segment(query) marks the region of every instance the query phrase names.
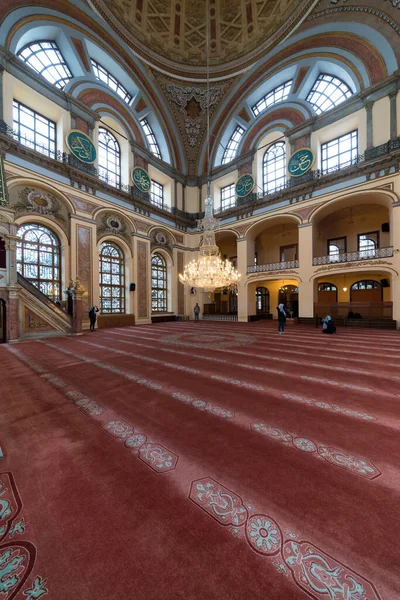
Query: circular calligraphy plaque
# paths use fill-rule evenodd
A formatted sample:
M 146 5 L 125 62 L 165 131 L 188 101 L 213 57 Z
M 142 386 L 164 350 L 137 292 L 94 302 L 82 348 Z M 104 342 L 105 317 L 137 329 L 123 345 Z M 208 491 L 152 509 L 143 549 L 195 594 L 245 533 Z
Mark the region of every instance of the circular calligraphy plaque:
M 67 134 L 66 139 L 66 143 L 72 155 L 80 161 L 87 164 L 91 164 L 95 162 L 96 158 L 96 149 L 91 139 L 83 132 L 79 130 L 73 129 Z
M 288 164 L 288 172 L 291 177 L 298 177 L 305 174 L 312 168 L 315 158 L 313 153 L 311 149 L 307 148 L 301 148 L 294 153 L 290 158 Z
M 247 173 L 240 177 L 236 183 L 235 189 L 236 195 L 240 198 L 244 197 L 251 193 L 254 187 L 255 181 L 252 175 Z
M 151 185 L 151 181 L 149 176 L 146 170 L 141 167 L 135 167 L 132 172 L 132 180 L 134 184 L 140 191 L 145 192 L 149 192 Z

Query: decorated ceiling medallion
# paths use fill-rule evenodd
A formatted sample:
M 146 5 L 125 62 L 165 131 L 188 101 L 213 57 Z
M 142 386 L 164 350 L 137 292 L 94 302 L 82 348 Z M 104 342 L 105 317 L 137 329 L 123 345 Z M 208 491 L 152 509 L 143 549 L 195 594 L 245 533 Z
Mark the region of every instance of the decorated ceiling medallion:
M 288 162 L 288 172 L 291 177 L 298 177 L 306 173 L 312 168 L 315 158 L 313 153 L 310 148 L 302 148 L 293 153 Z
M 254 187 L 255 183 L 254 176 L 253 178 L 252 174 L 246 173 L 240 177 L 236 184 L 235 189 L 236 195 L 240 198 L 246 197 L 247 195 L 251 193 Z
M 91 164 L 95 162 L 96 158 L 96 149 L 91 139 L 83 132 L 79 130 L 73 129 L 67 134 L 66 138 L 66 142 L 71 154 L 80 161 L 87 164 Z
M 209 15 L 205 14 L 207 3 L 203 0 L 92 0 L 93 7 L 129 46 L 134 52 L 155 68 L 177 75 L 189 74 L 201 78 L 204 74 L 206 63 L 206 29 L 208 20 L 211 34 L 210 45 L 210 59 L 211 73 L 215 77 L 235 74 L 255 63 L 289 35 L 308 15 L 320 0 L 235 0 L 209 0 Z
M 151 182 L 149 175 L 146 170 L 141 167 L 135 167 L 132 172 L 132 180 L 134 184 L 140 191 L 145 192 L 150 192 Z

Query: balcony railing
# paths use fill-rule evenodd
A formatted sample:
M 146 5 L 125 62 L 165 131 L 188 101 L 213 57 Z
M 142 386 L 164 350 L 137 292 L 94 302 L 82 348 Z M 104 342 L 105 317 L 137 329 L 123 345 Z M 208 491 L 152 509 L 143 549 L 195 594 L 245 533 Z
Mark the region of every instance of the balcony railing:
M 247 269 L 247 274 L 262 272 L 275 271 L 297 268 L 299 267 L 299 260 L 293 261 L 286 261 L 282 262 L 259 265 L 249 266 Z
M 329 256 L 317 257 L 313 259 L 313 266 L 349 262 L 368 260 L 380 258 L 388 258 L 393 256 L 393 247 L 388 247 L 386 248 L 382 248 L 352 252 Z

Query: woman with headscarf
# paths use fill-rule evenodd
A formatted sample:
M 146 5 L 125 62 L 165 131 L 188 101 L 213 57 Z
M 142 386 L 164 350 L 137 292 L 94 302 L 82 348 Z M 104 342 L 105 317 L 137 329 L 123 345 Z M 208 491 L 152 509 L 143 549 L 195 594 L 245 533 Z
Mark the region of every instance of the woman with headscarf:
M 286 313 L 285 308 L 283 303 L 282 303 L 277 306 L 278 315 L 278 333 L 282 334 L 284 333 L 286 318 Z
M 331 334 L 336 333 L 336 327 L 330 315 L 328 315 L 324 318 L 323 323 L 323 328 L 322 332 L 327 334 Z

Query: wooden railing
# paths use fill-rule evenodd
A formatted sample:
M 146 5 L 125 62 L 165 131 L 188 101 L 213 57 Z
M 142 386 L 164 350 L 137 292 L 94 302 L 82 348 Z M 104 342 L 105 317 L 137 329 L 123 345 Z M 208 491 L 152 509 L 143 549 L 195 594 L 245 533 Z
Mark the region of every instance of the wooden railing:
M 393 317 L 393 302 L 342 302 L 338 303 L 330 302 L 319 303 L 319 302 L 314 304 L 315 314 L 322 318 L 327 315 L 329 315 L 334 319 L 337 317 L 347 319 L 350 312 L 351 313 L 360 315 L 362 319 L 366 320 L 383 319 L 391 320 Z

